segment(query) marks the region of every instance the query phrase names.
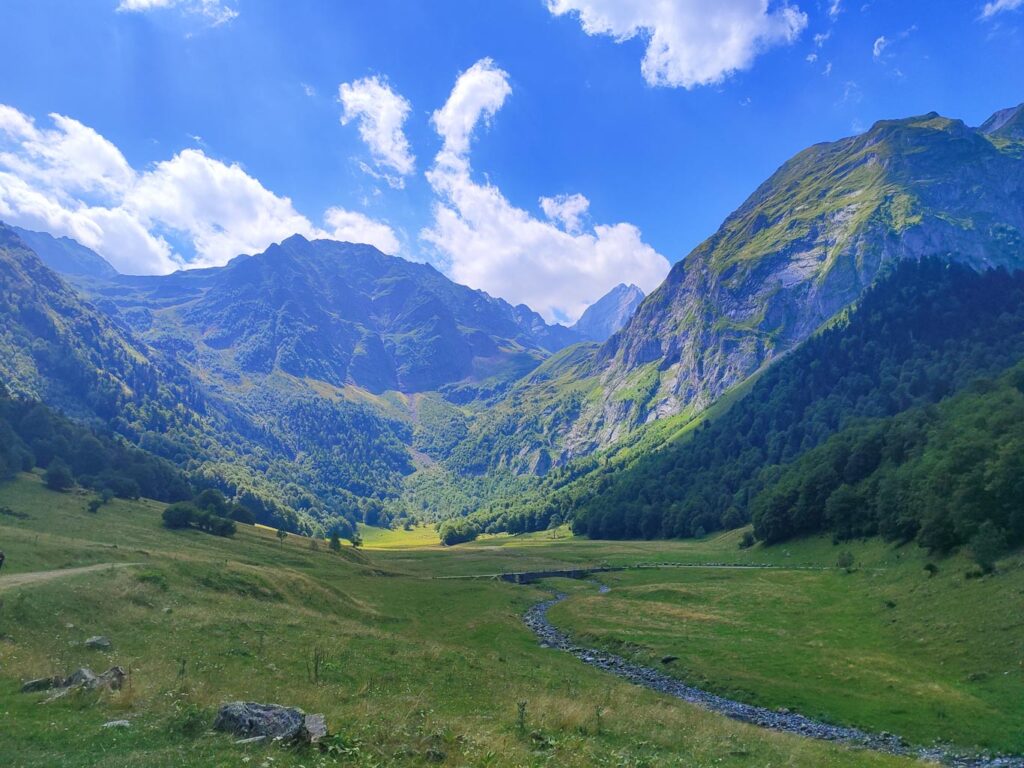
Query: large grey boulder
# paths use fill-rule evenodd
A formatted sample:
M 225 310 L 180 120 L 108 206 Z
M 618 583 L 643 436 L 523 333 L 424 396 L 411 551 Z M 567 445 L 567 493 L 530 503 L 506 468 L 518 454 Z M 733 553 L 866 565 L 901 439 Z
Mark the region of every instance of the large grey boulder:
M 264 704 L 252 702 L 231 702 L 221 706 L 218 712 L 213 725 L 214 730 L 223 731 L 242 737 L 256 737 L 260 736 L 288 741 L 297 740 L 302 733 L 305 720 L 305 713 L 298 708 L 286 707 L 274 704 Z

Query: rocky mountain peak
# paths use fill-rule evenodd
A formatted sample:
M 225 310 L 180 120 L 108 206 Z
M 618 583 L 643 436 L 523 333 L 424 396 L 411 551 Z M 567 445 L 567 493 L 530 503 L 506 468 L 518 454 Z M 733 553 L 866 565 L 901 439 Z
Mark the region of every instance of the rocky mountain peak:
M 1003 109 L 996 112 L 977 129 L 983 134 L 1018 140 L 1024 140 L 1024 103 L 1014 107 Z
M 646 296 L 637 285 L 620 283 L 588 308 L 572 327 L 584 340 L 603 342 L 623 327 Z

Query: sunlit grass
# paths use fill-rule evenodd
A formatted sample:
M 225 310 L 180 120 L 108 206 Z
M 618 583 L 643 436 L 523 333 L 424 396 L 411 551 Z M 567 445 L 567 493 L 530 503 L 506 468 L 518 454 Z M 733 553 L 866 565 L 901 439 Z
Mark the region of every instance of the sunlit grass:
M 776 555 L 742 553 L 726 538 L 694 543 L 601 543 L 537 534 L 527 537 L 498 537 L 463 547 L 345 548 L 340 555 L 297 535 L 279 541 L 274 532 L 241 525 L 234 539 L 160 528 L 160 504 L 115 502 L 93 515 L 85 511 L 85 496 L 51 493 L 34 477 L 0 486 L 0 504 L 29 513 L 29 519 L 0 518 L 0 546 L 9 556 L 0 583 L 0 712 L 4 712 L 0 762 L 20 766 L 237 766 L 248 756 L 251 766 L 422 765 L 435 760 L 452 766 L 897 766 L 911 762 L 752 728 L 636 687 L 583 665 L 569 655 L 542 648 L 521 622 L 522 612 L 556 585 L 515 586 L 494 580 L 436 579 L 436 575 L 526 570 L 539 563 L 568 565 L 611 559 L 630 562 L 724 559 L 727 550 L 740 559 L 770 559 Z M 266 746 L 242 746 L 207 730 L 218 703 L 236 699 L 280 702 L 324 713 L 339 739 L 336 755 Z M 84 664 L 100 670 L 114 663 L 131 669 L 131 687 L 115 695 L 74 697 L 42 706 L 39 696 L 16 693 L 22 679 L 64 672 Z M 3 590 L 4 576 L 101 562 L 140 564 Z M 572 590 L 569 607 L 593 598 L 592 584 L 560 580 L 556 588 Z M 95 633 L 111 637 L 113 652 L 87 651 L 80 642 Z M 308 662 L 318 647 L 327 657 L 318 680 L 312 680 Z M 104 730 L 102 723 L 123 717 L 133 722 L 129 730 Z M 609 578 L 632 579 L 666 572 L 608 573 Z M 517 704 L 525 701 L 525 730 L 517 728 Z M 715 614 L 725 607 L 693 606 L 689 610 Z M 665 614 L 651 613 L 645 622 L 665 622 Z M 640 592 L 628 604 L 642 606 Z

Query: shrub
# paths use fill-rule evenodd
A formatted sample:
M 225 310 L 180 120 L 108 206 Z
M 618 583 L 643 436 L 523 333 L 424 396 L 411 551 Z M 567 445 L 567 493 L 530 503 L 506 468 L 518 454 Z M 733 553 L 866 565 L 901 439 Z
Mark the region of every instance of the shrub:
M 235 504 L 230 507 L 227 516 L 233 520 L 243 524 L 252 525 L 256 524 L 256 518 L 254 513 L 246 507 L 240 504 Z
M 837 567 L 849 571 L 853 566 L 855 561 L 853 554 L 849 551 L 843 551 L 838 557 L 836 563 Z
M 747 530 L 744 534 L 739 544 L 739 549 L 747 549 L 751 547 L 756 543 L 756 539 L 752 531 Z
M 190 503 L 186 502 L 179 502 L 170 505 L 163 511 L 162 518 L 164 527 L 171 529 L 181 529 L 189 527 L 199 514 L 198 510 Z
M 970 541 L 970 545 L 975 561 L 985 574 L 990 573 L 995 569 L 996 560 L 1006 551 L 1007 542 L 1006 534 L 990 521 L 986 521 L 979 527 L 978 531 Z
M 223 494 L 218 490 L 213 488 L 204 490 L 196 496 L 193 503 L 199 509 L 220 517 L 226 517 L 229 512 L 228 504 Z
M 56 458 L 51 462 L 44 475 L 44 481 L 48 488 L 57 491 L 64 491 L 73 487 L 74 483 L 74 479 L 68 466 L 63 460 Z

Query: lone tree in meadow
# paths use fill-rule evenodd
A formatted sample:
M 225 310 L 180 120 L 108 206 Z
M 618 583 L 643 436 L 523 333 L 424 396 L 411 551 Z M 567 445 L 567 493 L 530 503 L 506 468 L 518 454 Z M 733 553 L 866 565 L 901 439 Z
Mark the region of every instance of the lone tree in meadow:
M 277 529 L 276 535 L 279 541 L 282 548 L 283 548 L 283 544 L 288 535 L 287 531 L 281 529 Z
M 44 481 L 48 488 L 57 491 L 64 491 L 73 487 L 74 483 L 74 478 L 69 467 L 64 461 L 59 458 L 54 458 L 44 474 Z

